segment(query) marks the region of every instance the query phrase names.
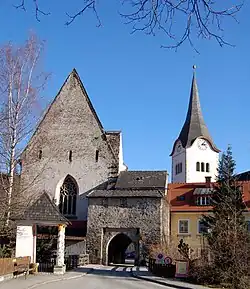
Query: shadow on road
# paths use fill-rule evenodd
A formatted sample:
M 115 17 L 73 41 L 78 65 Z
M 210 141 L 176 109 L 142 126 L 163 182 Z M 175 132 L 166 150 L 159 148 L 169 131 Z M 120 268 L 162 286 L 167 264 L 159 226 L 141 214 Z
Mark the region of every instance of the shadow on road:
M 93 266 L 93 268 L 90 267 L 86 268 L 78 268 L 73 271 L 75 272 L 86 273 L 89 275 L 107 276 L 122 277 L 132 277 L 131 270 L 133 266 L 129 265 L 125 265 L 123 264 L 119 265 L 115 264 L 117 265 L 112 265 L 109 267 L 99 267 Z

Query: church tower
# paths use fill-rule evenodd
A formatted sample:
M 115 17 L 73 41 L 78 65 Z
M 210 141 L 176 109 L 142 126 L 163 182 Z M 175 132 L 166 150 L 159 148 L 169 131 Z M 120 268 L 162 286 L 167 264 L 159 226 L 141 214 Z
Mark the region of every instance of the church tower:
M 172 157 L 172 183 L 180 183 L 184 182 L 188 183 L 197 182 L 205 182 L 206 177 L 211 177 L 211 181 L 215 181 L 216 178 L 220 151 L 213 142 L 203 118 L 201 110 L 195 71 L 195 65 L 194 68 L 192 83 L 190 97 L 188 110 L 185 122 L 179 135 L 173 146 L 172 152 L 170 156 Z

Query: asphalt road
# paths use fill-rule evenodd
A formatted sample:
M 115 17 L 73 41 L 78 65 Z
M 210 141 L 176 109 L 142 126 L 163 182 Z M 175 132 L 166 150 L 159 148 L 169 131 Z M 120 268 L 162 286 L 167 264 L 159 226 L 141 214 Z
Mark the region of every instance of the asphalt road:
M 128 289 L 126 288 L 135 289 L 152 289 L 167 288 L 167 287 L 144 281 L 132 277 L 130 270 L 130 267 L 108 266 L 96 266 L 90 273 L 80 278 L 68 280 L 61 281 L 53 283 L 41 285 L 36 288 L 43 289 L 79 289 L 83 288 L 92 289 Z

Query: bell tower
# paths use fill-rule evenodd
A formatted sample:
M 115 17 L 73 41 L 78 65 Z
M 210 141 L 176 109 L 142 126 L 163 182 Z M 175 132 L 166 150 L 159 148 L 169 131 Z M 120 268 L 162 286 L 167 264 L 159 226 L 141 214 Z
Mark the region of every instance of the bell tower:
M 204 121 L 201 109 L 196 78 L 196 66 L 193 66 L 193 76 L 188 109 L 185 122 L 178 137 L 174 143 L 172 151 L 170 156 L 172 157 L 172 183 L 180 183 L 205 182 L 205 177 L 211 177 L 211 181 L 215 181 L 217 173 L 219 158 L 219 150 L 214 143 L 210 135 L 207 127 Z

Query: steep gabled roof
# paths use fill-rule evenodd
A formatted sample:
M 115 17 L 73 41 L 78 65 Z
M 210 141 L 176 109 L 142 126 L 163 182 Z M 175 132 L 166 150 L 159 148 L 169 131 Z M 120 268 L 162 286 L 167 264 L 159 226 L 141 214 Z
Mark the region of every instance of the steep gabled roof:
M 22 153 L 22 155 L 31 143 L 32 138 L 34 137 L 42 123 L 46 117 L 50 110 L 53 105 L 56 101 L 60 95 L 61 91 L 68 81 L 70 77 L 74 77 L 77 81 L 85 97 L 89 107 L 104 137 L 113 156 L 115 161 L 118 161 L 117 157 L 112 146 L 106 136 L 105 131 L 99 118 L 92 104 L 88 95 L 80 78 L 75 68 L 74 68 L 70 74 L 68 76 L 61 87 L 59 91 L 54 99 L 48 107 L 43 116 L 41 120 L 36 128 L 27 145 Z
M 21 215 L 17 217 L 13 217 L 14 220 L 37 221 L 38 222 L 48 222 L 69 224 L 70 223 L 59 211 L 57 207 L 50 198 L 48 194 L 45 192 L 37 198 L 31 205 L 27 207 Z
M 187 148 L 191 146 L 194 140 L 199 137 L 206 139 L 212 147 L 214 151 L 218 152 L 220 151 L 215 145 L 211 137 L 207 127 L 204 120 L 201 109 L 199 97 L 197 84 L 196 80 L 195 71 L 193 74 L 192 84 L 191 88 L 189 104 L 185 122 L 177 140 L 175 143 L 179 140 L 181 141 L 183 148 Z M 174 150 L 175 144 L 174 144 L 172 153 L 170 154 L 172 155 Z

